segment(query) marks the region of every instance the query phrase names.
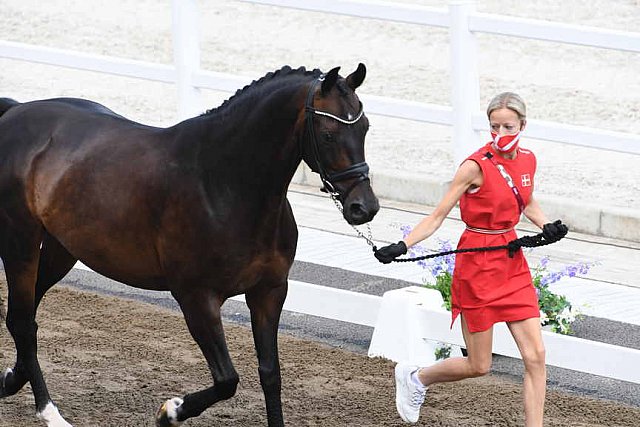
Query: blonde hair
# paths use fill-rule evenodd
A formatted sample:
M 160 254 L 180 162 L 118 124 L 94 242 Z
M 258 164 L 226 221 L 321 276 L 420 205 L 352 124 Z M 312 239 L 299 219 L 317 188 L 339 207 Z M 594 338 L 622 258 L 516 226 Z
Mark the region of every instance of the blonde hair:
M 521 122 L 526 121 L 526 105 L 520 96 L 512 92 L 504 92 L 495 96 L 490 102 L 487 108 L 487 117 L 490 118 L 491 113 L 496 110 L 504 108 L 510 109 L 516 113 Z

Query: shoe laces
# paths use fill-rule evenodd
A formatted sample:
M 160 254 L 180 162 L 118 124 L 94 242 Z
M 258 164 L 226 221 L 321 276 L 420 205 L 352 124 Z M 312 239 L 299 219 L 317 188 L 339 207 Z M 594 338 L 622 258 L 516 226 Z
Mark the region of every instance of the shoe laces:
M 412 393 L 411 400 L 411 405 L 415 407 L 420 407 L 424 401 L 427 389 L 420 389 L 416 387 Z

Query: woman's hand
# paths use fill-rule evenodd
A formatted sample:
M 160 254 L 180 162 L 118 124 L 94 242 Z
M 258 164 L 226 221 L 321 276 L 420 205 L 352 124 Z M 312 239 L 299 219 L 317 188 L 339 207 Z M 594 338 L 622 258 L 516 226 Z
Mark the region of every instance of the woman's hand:
M 566 235 L 568 231 L 568 227 L 559 220 L 554 221 L 556 222 L 544 224 L 542 230 L 543 236 L 546 240 L 551 242 L 555 242 L 561 239 Z
M 407 247 L 403 240 L 398 242 L 399 243 L 389 245 L 376 250 L 375 249 L 374 255 L 381 263 L 386 264 L 390 263 L 396 258 L 407 253 Z

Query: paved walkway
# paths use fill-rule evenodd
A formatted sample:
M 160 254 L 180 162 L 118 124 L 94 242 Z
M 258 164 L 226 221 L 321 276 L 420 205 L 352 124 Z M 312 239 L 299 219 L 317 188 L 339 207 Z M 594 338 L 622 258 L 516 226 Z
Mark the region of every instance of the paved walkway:
M 566 295 L 573 305 L 579 307 L 584 314 L 636 325 L 640 325 L 640 244 L 626 241 L 603 238 L 577 233 L 570 233 L 568 237 L 557 244 L 533 250 L 528 257 L 531 266 L 535 266 L 541 257 L 546 255 L 550 257 L 550 269 L 555 270 L 564 265 L 582 262 L 598 262 L 585 277 L 565 278 L 550 287 L 554 292 Z M 357 237 L 353 229 L 346 223 L 329 198 L 312 187 L 291 185 L 289 196 L 299 227 L 300 236 L 296 260 L 324 265 L 367 274 L 400 279 L 419 284 L 430 277 L 428 272 L 415 263 L 382 265 L 375 259 L 365 241 Z M 406 225 L 414 226 L 432 207 L 381 200 L 381 210 L 370 226 L 376 243 L 381 245 L 397 241 L 403 236 L 399 226 Z M 436 251 L 439 239 L 449 240 L 455 244 L 463 228 L 458 211 L 453 211 L 441 228 L 432 238 L 423 243 L 426 249 Z M 537 229 L 530 224 L 524 223 L 517 229 L 520 235 L 538 233 Z

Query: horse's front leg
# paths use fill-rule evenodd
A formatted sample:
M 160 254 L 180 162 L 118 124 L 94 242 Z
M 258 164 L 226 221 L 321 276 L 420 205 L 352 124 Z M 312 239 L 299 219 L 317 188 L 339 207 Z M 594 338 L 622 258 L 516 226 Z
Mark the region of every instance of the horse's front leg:
M 253 336 L 259 364 L 259 375 L 265 398 L 269 427 L 277 427 L 284 426 L 281 401 L 281 377 L 278 352 L 277 334 L 280 316 L 287 292 L 287 284 L 286 279 L 278 286 L 274 287 L 272 283 L 263 286 L 259 286 L 246 293 L 246 301 L 251 313 Z
M 162 405 L 156 417 L 156 426 L 161 427 L 178 426 L 187 419 L 198 415 L 218 401 L 227 399 L 235 395 L 239 378 L 238 374 L 232 364 L 227 348 L 221 319 L 220 308 L 222 300 L 209 289 L 199 288 L 190 291 L 186 294 L 174 295 L 180 306 L 190 332 L 202 351 L 205 357 L 213 377 L 214 385 L 206 389 L 186 395 L 183 399 L 177 398 L 170 399 Z

